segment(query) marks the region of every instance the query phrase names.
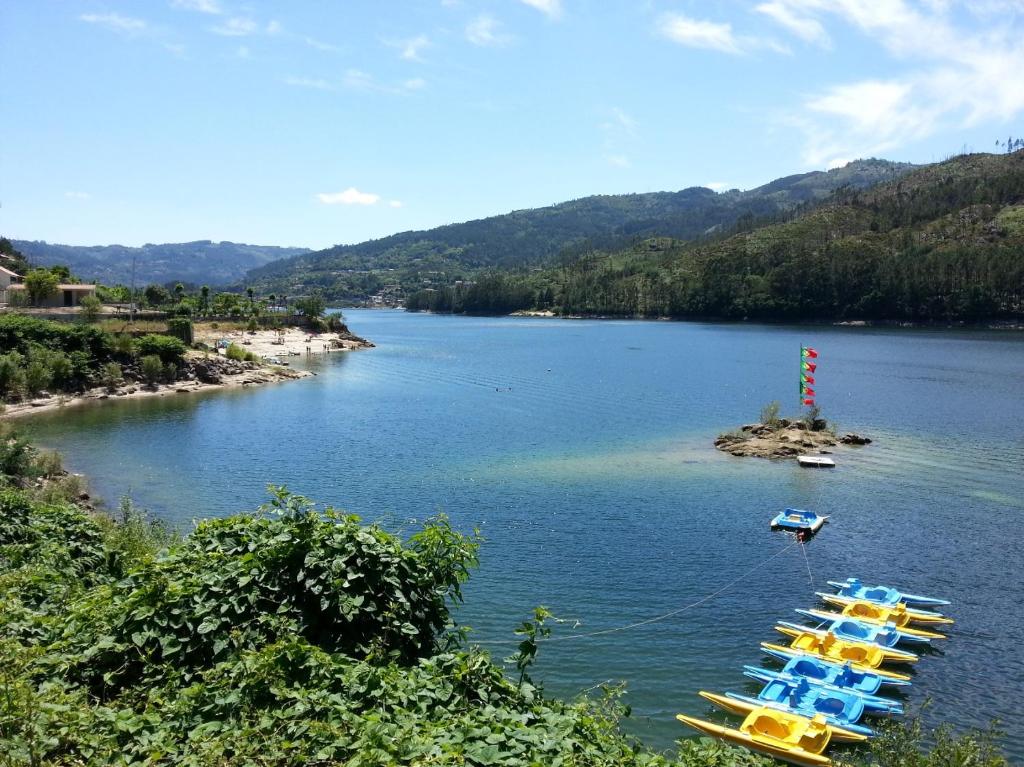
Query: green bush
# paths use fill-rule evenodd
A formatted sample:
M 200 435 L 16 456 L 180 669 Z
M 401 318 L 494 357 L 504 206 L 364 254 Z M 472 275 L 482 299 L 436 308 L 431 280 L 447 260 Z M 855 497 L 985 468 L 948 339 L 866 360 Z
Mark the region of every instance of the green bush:
M 192 321 L 186 317 L 173 317 L 168 320 L 168 335 L 178 338 L 185 344 L 191 346 L 194 341 L 194 330 Z
M 159 356 L 154 354 L 142 357 L 140 362 L 141 372 L 146 383 L 153 386 L 159 382 L 164 373 L 164 367 Z
M 109 362 L 102 369 L 100 383 L 110 391 L 115 389 L 124 381 L 121 365 L 116 362 Z
M 43 359 L 35 358 L 31 358 L 25 368 L 25 386 L 29 395 L 34 396 L 38 394 L 47 388 L 52 380 L 52 372 Z
M 780 405 L 779 401 L 773 401 L 762 407 L 760 415 L 760 423 L 774 428 L 779 426 L 780 421 L 779 417 Z
M 123 359 L 126 360 L 134 356 L 136 351 L 135 342 L 131 335 L 124 333 L 120 333 L 113 337 L 112 348 L 113 352 Z
M 230 343 L 226 350 L 225 355 L 228 359 L 241 362 L 242 361 L 246 361 L 248 357 L 248 352 L 241 346 L 234 343 Z
M 6 354 L 0 355 L 0 396 L 18 395 L 24 384 L 24 375 L 22 367 L 24 363 L 24 357 L 15 350 Z
M 136 341 L 136 348 L 139 355 L 146 356 L 156 355 L 164 363 L 171 363 L 180 364 L 187 349 L 184 343 L 178 338 L 166 335 L 156 334 L 147 334 Z

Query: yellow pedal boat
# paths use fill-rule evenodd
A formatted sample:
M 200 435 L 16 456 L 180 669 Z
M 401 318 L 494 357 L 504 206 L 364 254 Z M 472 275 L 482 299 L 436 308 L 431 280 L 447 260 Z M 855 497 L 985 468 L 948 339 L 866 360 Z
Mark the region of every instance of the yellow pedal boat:
M 862 601 L 856 601 L 843 607 L 842 612 L 835 612 L 811 609 L 803 612 L 823 621 L 840 620 L 844 618 L 851 618 L 862 622 L 880 626 L 890 625 L 898 629 L 901 633 L 922 638 L 935 639 L 947 639 L 946 635 L 941 633 L 910 626 L 911 620 L 905 607 L 901 605 L 899 609 L 885 607 Z
M 870 642 L 865 642 L 838 636 L 830 631 L 806 630 L 784 625 L 775 625 L 775 630 L 792 638 L 791 648 L 814 652 L 820 648 L 822 654 L 834 651 L 840 652 L 846 660 L 872 665 L 877 663 L 874 667 L 886 662 L 901 663 L 915 663 L 920 659 L 916 654 Z
M 755 708 L 746 717 L 738 730 L 680 714 L 676 718 L 683 723 L 705 734 L 802 767 L 828 766 L 833 762 L 822 754 L 833 737 L 835 728 L 825 724 L 821 715 L 812 719 L 767 708 Z
M 882 669 L 881 665 L 884 661 L 880 648 L 864 645 L 858 645 L 834 639 L 830 642 L 809 634 L 810 640 L 795 640 L 787 647 L 768 642 L 761 643 L 761 647 L 769 654 L 784 660 L 802 656 L 816 657 L 841 664 L 849 663 L 853 670 L 866 673 L 871 673 L 886 678 L 901 681 L 910 681 L 911 677 L 907 675 Z
M 842 607 L 845 615 L 863 620 L 867 620 L 868 615 L 876 614 L 880 616 L 884 614 L 888 616 L 885 620 L 892 622 L 901 627 L 909 623 L 942 624 L 953 624 L 954 620 L 939 613 L 908 608 L 904 603 L 888 606 L 881 606 L 874 603 L 833 594 L 819 593 L 819 597 L 824 601 L 832 605 Z M 856 612 L 846 613 L 846 609 L 851 609 Z
M 773 711 L 779 711 L 778 708 L 756 705 L 750 702 L 706 691 L 700 691 L 699 695 L 712 704 L 730 713 L 745 716 L 756 710 L 767 708 Z M 828 724 L 831 734 L 831 740 L 838 742 L 862 742 L 868 739 L 868 735 L 847 729 L 835 724 Z M 781 711 L 784 715 L 804 718 L 810 720 L 810 718 L 799 714 Z

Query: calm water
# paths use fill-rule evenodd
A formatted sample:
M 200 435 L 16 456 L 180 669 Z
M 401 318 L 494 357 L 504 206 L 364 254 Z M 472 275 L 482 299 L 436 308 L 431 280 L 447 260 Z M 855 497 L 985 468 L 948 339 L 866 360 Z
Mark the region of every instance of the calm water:
M 768 532 L 768 518 L 787 504 L 833 514 L 833 523 L 805 549 L 794 546 L 711 601 L 656 624 L 543 646 L 535 675 L 553 692 L 566 696 L 604 683 L 625 682 L 635 717 L 630 728 L 658 748 L 685 734 L 674 713 L 708 713 L 696 690 L 748 690 L 740 666 L 759 662 L 758 642 L 773 639 L 772 623 L 809 604 L 826 579 L 855 575 L 954 600 L 954 637 L 918 664 L 909 703 L 934 702 L 926 717 L 984 726 L 992 717 L 1002 720 L 1010 755 L 1024 758 L 1024 661 L 1018 645 L 1024 633 L 1024 436 L 1024 337 L 1012 334 L 666 323 L 455 318 L 350 310 L 349 325 L 378 344 L 377 349 L 314 361 L 316 378 L 255 390 L 112 404 L 32 421 L 38 440 L 64 451 L 70 466 L 89 475 L 97 492 L 113 502 L 124 492 L 163 517 L 179 522 L 254 508 L 271 482 L 402 530 L 441 510 L 464 530 L 478 526 L 487 540 L 460 616 L 480 642 L 515 640 L 510 631 L 540 603 L 569 621 L 554 630 L 557 637 L 631 624 L 678 609 L 718 590 L 789 544 L 786 536 Z M 841 452 L 834 472 L 801 470 L 794 464 L 728 457 L 710 447 L 715 433 L 753 419 L 772 398 L 796 410 L 796 366 L 801 341 L 819 348 L 818 401 L 841 428 L 869 434 L 877 444 Z M 499 658 L 513 647 L 490 646 Z

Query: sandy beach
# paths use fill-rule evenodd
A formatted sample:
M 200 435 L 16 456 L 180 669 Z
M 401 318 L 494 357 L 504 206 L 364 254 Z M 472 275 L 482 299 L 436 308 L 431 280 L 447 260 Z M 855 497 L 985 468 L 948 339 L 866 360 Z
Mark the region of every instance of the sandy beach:
M 58 394 L 7 404 L 0 418 L 19 418 L 64 408 L 83 406 L 109 400 L 172 396 L 226 388 L 254 386 L 314 376 L 314 372 L 283 366 L 290 360 L 296 360 L 306 355 L 335 353 L 373 347 L 372 343 L 351 334 L 333 333 L 311 334 L 300 329 L 248 331 L 229 331 L 198 326 L 195 339 L 214 348 L 219 340 L 225 340 L 238 344 L 262 358 L 264 363 L 233 361 L 213 352 L 189 351 L 185 358 L 189 371 L 186 377 L 171 384 L 159 384 L 153 387 L 134 382 L 126 382 L 112 391 L 100 386 L 76 395 Z

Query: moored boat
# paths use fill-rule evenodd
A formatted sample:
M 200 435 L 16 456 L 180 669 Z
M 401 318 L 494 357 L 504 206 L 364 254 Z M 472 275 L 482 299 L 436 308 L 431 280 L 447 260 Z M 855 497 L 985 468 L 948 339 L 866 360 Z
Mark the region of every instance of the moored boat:
M 901 642 L 930 644 L 929 638 L 904 635 L 894 627 L 869 624 L 847 618 L 842 618 L 824 622 L 813 628 L 781 620 L 776 629 L 795 637 L 795 632 L 807 631 L 823 636 L 830 633 L 843 640 L 873 644 L 886 648 L 893 649 Z
M 819 531 L 828 518 L 812 511 L 792 508 L 788 508 L 775 516 L 770 523 L 771 529 L 780 529 L 796 531 L 807 531 L 814 534 Z
M 815 455 L 799 455 L 796 460 L 801 467 L 810 468 L 834 468 L 836 464 L 834 460 L 825 456 Z
M 775 629 L 788 636 L 792 637 L 791 648 L 804 650 L 827 657 L 852 661 L 873 667 L 877 667 L 886 662 L 916 663 L 920 658 L 912 653 L 871 643 L 839 637 L 835 633 L 810 631 L 804 627 L 793 629 L 777 625 Z
M 816 688 L 825 691 L 835 691 L 857 696 L 863 703 L 866 712 L 879 715 L 902 714 L 904 709 L 899 701 L 865 692 L 853 686 L 844 686 L 820 681 L 819 677 L 807 676 L 788 672 L 784 669 L 780 671 L 771 670 L 745 664 L 743 675 L 760 682 L 767 683 L 778 680 L 795 684 L 803 682 L 809 685 L 812 689 Z M 810 663 L 817 663 L 811 659 L 793 659 L 787 665 Z M 872 681 L 876 690 L 881 686 L 882 678 L 875 676 Z M 843 681 L 839 676 L 832 676 L 837 681 Z
M 841 613 L 814 609 L 796 609 L 797 614 L 822 622 L 831 622 L 846 618 L 853 619 L 865 624 L 888 627 L 899 630 L 901 636 L 901 641 L 913 641 L 908 637 L 927 639 L 947 639 L 946 635 L 937 632 L 909 627 L 910 622 L 905 612 L 900 613 L 867 603 L 860 602 L 845 607 Z M 861 610 L 861 606 L 875 609 L 868 611 Z M 895 620 L 886 620 L 889 616 Z
M 857 598 L 821 592 L 816 592 L 816 596 L 829 604 L 845 608 L 856 605 L 862 605 L 861 609 L 866 612 L 868 607 L 884 608 L 895 612 L 904 614 L 909 622 L 939 624 L 953 624 L 953 619 L 936 612 L 909 608 L 905 604 L 889 605 L 884 605 Z
M 884 605 L 895 605 L 901 603 L 911 606 L 920 607 L 950 605 L 948 600 L 907 593 L 888 586 L 866 586 L 858 578 L 849 578 L 844 581 L 828 581 L 828 584 L 838 589 L 839 595 L 868 601 Z
M 776 680 L 766 684 L 756 698 L 733 692 L 726 692 L 724 697 L 713 693 L 701 692 L 700 695 L 715 705 L 727 711 L 744 715 L 754 708 L 763 706 L 812 718 L 819 715 L 823 717 L 827 724 L 871 737 L 876 733 L 870 727 L 858 723 L 866 711 L 865 703 L 852 693 L 844 693 L 811 687 L 807 682 L 791 682 Z
M 705 734 L 793 764 L 804 766 L 831 766 L 831 760 L 822 754 L 832 740 L 864 741 L 866 736 L 831 726 L 824 722 L 822 717 L 808 718 L 779 711 L 766 707 L 758 707 L 749 712 L 738 730 L 680 714 L 676 716 L 679 721 Z
M 839 642 L 828 647 L 816 641 L 814 645 L 785 647 L 764 641 L 761 645 L 764 652 L 788 662 L 792 658 L 804 657 L 819 658 L 841 664 L 849 664 L 854 671 L 872 673 L 889 680 L 909 682 L 911 678 L 907 675 L 879 668 L 884 661 L 880 648 L 872 648 L 866 645 L 855 645 Z

